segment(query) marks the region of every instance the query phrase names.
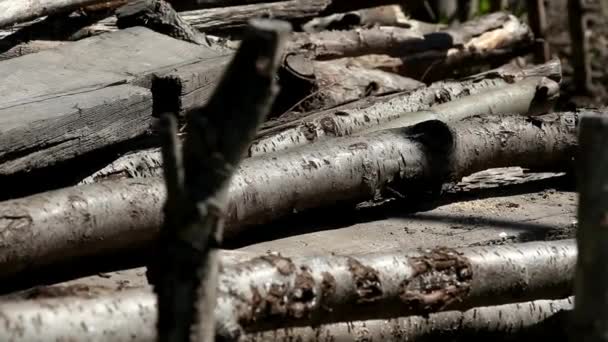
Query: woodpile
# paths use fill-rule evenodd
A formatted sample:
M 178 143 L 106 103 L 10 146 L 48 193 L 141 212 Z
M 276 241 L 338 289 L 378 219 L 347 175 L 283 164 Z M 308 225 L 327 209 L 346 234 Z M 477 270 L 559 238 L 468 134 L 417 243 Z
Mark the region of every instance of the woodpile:
M 335 0 L 94 0 L 28 1 L 0 0 L 0 215 L 0 341 L 398 341 L 463 340 L 473 337 L 498 338 L 564 337 L 598 342 L 606 332 L 604 249 L 608 239 L 600 228 L 608 224 L 607 120 L 603 109 L 554 110 L 561 91 L 562 65 L 542 41 L 546 27 L 542 3 L 529 1 L 529 23 L 492 2 L 492 12 L 458 23 L 436 24 L 409 17 L 417 8 L 392 1 L 375 2 Z M 521 204 L 507 202 L 503 208 L 468 207 L 469 203 L 509 192 L 528 197 L 551 184 L 567 185 L 575 173 L 581 203 L 557 202 L 569 224 L 562 229 L 500 214 Z M 478 212 L 508 218 L 501 225 L 525 232 L 484 235 L 479 239 L 454 237 L 453 230 L 470 231 L 485 223 L 433 213 L 447 202 L 461 206 L 452 213 Z M 440 230 L 451 238 L 428 238 L 426 220 L 452 222 Z M 397 218 L 401 235 L 379 238 Z M 422 228 L 412 234 L 407 226 Z

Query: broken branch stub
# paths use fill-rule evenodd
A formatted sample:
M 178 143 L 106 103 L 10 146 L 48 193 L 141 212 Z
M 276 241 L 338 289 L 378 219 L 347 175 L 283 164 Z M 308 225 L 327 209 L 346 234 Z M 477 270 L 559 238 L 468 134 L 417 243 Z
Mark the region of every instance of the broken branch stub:
M 177 153 L 176 116 L 169 116 L 169 127 L 163 148 L 164 167 L 168 194 L 165 206 L 165 220 L 158 243 L 157 254 L 149 267 L 149 277 L 158 296 L 158 332 L 160 341 L 188 341 L 192 339 L 205 342 L 215 341 L 213 311 L 215 307 L 218 269 L 217 250 L 221 242 L 226 199 L 226 188 L 246 148 L 269 111 L 278 89 L 275 80 L 284 41 L 291 28 L 288 23 L 270 20 L 252 20 L 244 40 L 206 106 L 188 113 L 186 129 L 187 133 L 181 156 Z M 240 98 L 236 101 L 232 98 L 236 93 Z
M 572 283 L 576 257 L 576 247 L 573 239 L 553 242 L 538 242 L 516 245 L 461 249 L 439 248 L 406 254 L 375 254 L 355 257 L 339 256 L 290 258 L 279 256 L 265 256 L 225 268 L 220 285 L 220 295 L 216 312 L 219 326 L 218 333 L 229 340 L 240 337 L 243 333 L 291 327 L 415 315 L 421 315 L 453 309 L 464 310 L 477 306 L 495 305 L 539 299 L 565 298 L 572 293 Z

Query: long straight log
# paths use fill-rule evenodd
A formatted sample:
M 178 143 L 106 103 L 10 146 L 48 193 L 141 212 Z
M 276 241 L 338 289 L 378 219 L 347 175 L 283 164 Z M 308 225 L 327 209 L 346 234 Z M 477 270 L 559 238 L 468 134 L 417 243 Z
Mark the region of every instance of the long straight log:
M 450 49 L 458 49 L 474 41 L 474 38 L 490 32 L 497 36 L 496 30 L 507 30 L 514 35 L 516 34 L 524 38 L 531 38 L 531 31 L 526 25 L 514 16 L 504 13 L 498 12 L 481 17 L 455 27 L 422 35 L 418 32 L 407 28 L 391 27 L 362 28 L 346 31 L 324 31 L 316 33 L 295 33 L 286 48 L 288 51 L 305 54 L 318 59 L 332 59 L 346 57 L 353 57 L 371 54 L 383 54 L 398 57 L 404 57 L 425 51 L 446 51 Z
M 596 115 L 583 115 L 580 123 L 578 172 L 579 204 L 578 211 L 579 227 L 577 231 L 577 247 L 581 251 L 577 266 L 575 288 L 576 299 L 572 335 L 572 341 L 582 341 L 599 342 L 608 340 L 608 265 L 606 261 L 608 257 L 608 151 L 606 147 L 608 143 L 608 117 Z
M 528 302 L 495 306 L 474 308 L 463 312 L 459 311 L 450 311 L 431 314 L 427 317 L 415 316 L 382 320 L 374 320 L 324 325 L 318 327 L 296 328 L 277 330 L 249 334 L 241 340 L 247 342 L 278 341 L 282 342 L 299 341 L 305 342 L 330 341 L 384 341 L 388 342 L 448 340 L 453 341 L 466 341 L 488 336 L 492 340 L 505 336 L 508 340 L 521 337 L 525 338 L 535 336 L 535 327 L 542 326 L 548 329 L 559 327 L 559 323 L 563 322 L 564 318 L 561 314 L 569 312 L 573 306 L 573 296 L 566 299 L 554 300 L 540 300 Z
M 350 321 L 356 319 L 381 319 L 451 310 L 466 310 L 479 305 L 496 305 L 540 299 L 565 298 L 571 294 L 576 256 L 576 244 L 571 240 L 455 250 L 443 248 L 410 253 L 376 254 L 349 257 L 343 256 L 307 257 L 292 259 L 279 256 L 262 256 L 240 264 L 225 267 L 220 276 L 220 301 L 214 313 L 220 322 L 217 332 L 220 336 L 234 338 L 244 333 L 282 327 Z M 155 298 L 149 290 L 132 290 L 98 298 L 60 298 L 0 303 L 0 339 L 13 341 L 70 340 L 102 341 L 109 338 L 113 341 L 151 341 L 155 338 L 153 329 L 156 313 Z M 451 320 L 468 317 L 475 321 L 474 313 L 486 313 L 490 308 L 463 313 L 449 312 L 432 315 L 420 329 L 409 332 L 424 334 L 442 319 Z M 522 309 L 531 309 L 530 315 L 537 321 L 542 318 L 532 305 L 524 303 L 520 306 L 509 306 L 509 310 L 521 313 Z M 401 318 L 401 322 L 420 322 L 424 317 Z M 497 315 L 492 319 L 507 319 L 512 317 Z M 557 304 L 571 305 L 568 301 L 551 303 Z M 499 314 L 505 308 L 497 308 Z
M 405 114 L 393 120 L 362 132 L 408 126 L 427 120 L 456 121 L 469 117 L 488 113 L 497 114 L 503 114 L 516 113 L 530 116 L 544 114 L 548 112 L 559 95 L 559 84 L 547 78 L 531 77 L 520 82 L 486 91 L 481 93 L 434 106 L 425 111 Z
M 459 82 L 451 81 L 434 83 L 430 86 L 407 93 L 401 93 L 376 97 L 372 97 L 327 110 L 310 114 L 305 117 L 272 126 L 273 122 L 268 122 L 248 150 L 248 156 L 259 156 L 267 153 L 286 150 L 329 138 L 350 135 L 396 119 L 405 114 L 425 110 L 433 105 L 447 102 L 493 89 L 530 77 L 547 77 L 559 82 L 561 78 L 561 64 L 556 58 L 548 63 L 542 65 L 521 69 L 509 65 L 467 78 Z M 81 184 L 88 184 L 109 179 L 161 176 L 161 158 L 159 149 L 148 149 L 127 154 L 119 158 L 107 166 L 82 180 Z
M 106 0 L 21 0 L 17 1 L 11 0 L 0 0 L 0 28 L 11 24 L 28 21 L 40 17 L 61 12 L 67 12 L 82 7 L 108 1 Z
M 265 223 L 297 211 L 343 202 L 354 203 L 371 200 L 389 191 L 392 197 L 396 191 L 405 196 L 416 196 L 420 183 L 432 188 L 475 172 L 495 167 L 516 166 L 560 170 L 566 167 L 573 156 L 577 114 L 562 113 L 530 119 L 518 116 L 475 117 L 449 126 L 439 121 L 427 121 L 412 127 L 374 132 L 366 135 L 333 139 L 279 154 L 246 159 L 237 170 L 230 187 L 225 238 L 232 238 L 251 225 Z M 144 247 L 157 237 L 162 204 L 166 195 L 162 181 L 157 178 L 102 183 L 73 187 L 0 203 L 0 230 L 4 237 L 0 242 L 0 276 L 5 277 L 16 276 L 24 272 L 74 258 L 112 253 L 131 248 Z

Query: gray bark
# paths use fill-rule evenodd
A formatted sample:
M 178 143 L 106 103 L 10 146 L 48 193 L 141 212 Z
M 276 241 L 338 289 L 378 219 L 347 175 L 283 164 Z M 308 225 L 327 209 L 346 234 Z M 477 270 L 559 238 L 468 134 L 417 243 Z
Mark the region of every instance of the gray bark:
M 246 342 L 277 341 L 285 342 L 294 341 L 310 342 L 325 341 L 345 342 L 350 341 L 385 341 L 390 342 L 413 341 L 436 341 L 440 340 L 463 341 L 478 339 L 482 336 L 495 337 L 508 337 L 512 338 L 534 336 L 532 332 L 535 326 L 544 324 L 550 320 L 558 318 L 560 314 L 569 312 L 573 306 L 573 297 L 565 299 L 555 300 L 544 300 L 496 306 L 474 308 L 463 312 L 457 311 L 450 311 L 431 314 L 427 317 L 415 316 L 382 320 L 374 320 L 324 325 L 318 327 L 294 328 L 247 334 L 242 340 Z
M 578 178 L 579 202 L 578 217 L 579 227 L 577 231 L 577 247 L 581 252 L 577 264 L 575 288 L 576 300 L 574 315 L 574 326 L 572 337 L 572 341 L 608 341 L 608 266 L 606 262 L 608 258 L 608 151 L 606 147 L 608 143 L 608 117 L 598 115 L 583 115 L 580 122 L 578 170 L 577 174 Z
M 460 82 L 451 81 L 435 83 L 428 87 L 409 92 L 369 98 L 316 113 L 284 123 L 267 122 L 257 138 L 248 150 L 248 156 L 258 156 L 271 152 L 287 150 L 333 137 L 350 135 L 396 119 L 405 114 L 427 109 L 432 106 L 479 93 L 531 77 L 544 76 L 557 81 L 561 80 L 561 64 L 556 58 L 548 63 L 524 69 L 520 69 L 509 65 L 467 78 Z M 81 184 L 88 184 L 106 179 L 148 177 L 161 176 L 161 157 L 159 149 L 148 149 L 127 154 L 120 157 L 109 165 L 82 180 Z
M 425 34 L 438 31 L 446 25 L 426 23 L 417 20 L 409 19 L 402 9 L 400 5 L 386 5 L 342 13 L 333 14 L 325 17 L 320 17 L 314 18 L 301 26 L 305 32 L 318 32 L 326 30 L 332 30 L 341 29 L 339 30 L 352 29 L 357 27 L 390 26 L 407 28 L 420 34 Z
M 427 110 L 403 115 L 396 119 L 366 130 L 362 132 L 409 126 L 426 120 L 457 121 L 468 117 L 490 113 L 495 114 L 520 114 L 530 116 L 542 114 L 549 112 L 558 96 L 560 88 L 558 83 L 547 78 L 532 77 L 503 87 L 491 89 L 481 93 L 433 106 Z
M 215 322 L 213 312 L 216 306 L 216 292 L 218 284 L 218 248 L 222 241 L 224 220 L 226 208 L 226 189 L 246 147 L 269 111 L 278 90 L 275 80 L 284 42 L 291 29 L 287 23 L 264 20 L 255 20 L 250 23 L 250 27 L 244 40 L 207 105 L 199 110 L 190 112 L 187 118 L 187 135 L 181 153 L 177 152 L 177 117 L 167 113 L 164 118 L 174 123 L 165 129 L 167 135 L 163 148 L 165 179 L 167 186 L 167 199 L 164 209 L 165 215 L 156 255 L 149 268 L 150 279 L 158 298 L 159 315 L 158 320 L 159 341 L 194 341 L 210 342 L 215 340 Z M 235 93 L 241 95 L 239 101 L 232 100 Z
M 170 4 L 163 0 L 134 0 L 119 8 L 116 12 L 117 22 L 117 27 L 121 29 L 134 26 L 144 26 L 156 31 L 170 36 L 174 38 L 200 45 L 210 46 L 210 45 L 203 33 L 199 32 L 177 14 Z
M 451 76 L 455 70 L 461 70 L 466 67 L 475 66 L 508 59 L 527 52 L 533 43 L 533 35 L 529 27 L 513 16 L 501 12 L 492 14 L 462 24 L 458 31 L 467 32 L 474 32 L 478 21 L 486 20 L 490 23 L 501 23 L 503 24 L 478 35 L 474 35 L 465 41 L 467 34 L 451 36 L 441 32 L 430 34 L 438 37 L 428 41 L 438 45 L 434 48 L 412 53 L 399 57 L 392 57 L 384 55 L 376 56 L 372 55 L 356 57 L 359 62 L 369 67 L 375 67 L 398 73 L 402 75 L 429 82 Z
M 426 314 L 453 309 L 464 310 L 477 306 L 497 305 L 539 299 L 558 299 L 571 295 L 576 261 L 576 247 L 573 239 L 547 243 L 539 242 L 516 245 L 455 250 L 441 247 L 405 255 L 375 254 L 357 257 L 339 256 L 326 257 L 276 258 L 263 257 L 225 269 L 219 289 L 220 293 L 216 315 L 220 327 L 217 333 L 229 340 L 248 332 L 290 327 Z
M 107 0 L 22 0 L 18 1 L 8 0 L 2 0 L 0 3 L 0 27 L 8 26 L 9 25 L 34 19 L 40 17 L 61 12 L 67 12 L 82 7 L 106 1 Z
M 332 205 L 342 201 L 350 203 L 372 200 L 387 192 L 393 196 L 396 191 L 405 197 L 417 195 L 421 184 L 433 188 L 475 172 L 495 167 L 515 166 L 561 170 L 569 165 L 576 142 L 576 113 L 562 113 L 528 119 L 517 115 L 505 116 L 474 117 L 448 126 L 440 121 L 428 121 L 411 127 L 374 132 L 366 135 L 333 139 L 279 154 L 246 159 L 236 172 L 229 190 L 226 237 L 231 238 L 255 224 L 265 223 L 301 210 Z M 161 206 L 166 195 L 162 182 L 156 178 L 110 182 L 73 187 L 0 203 L 0 229 L 4 237 L 0 242 L 0 273 L 4 278 L 22 275 L 26 272 L 72 258 L 103 254 L 147 245 L 158 236 Z
M 220 276 L 220 299 L 214 313 L 218 319 L 217 334 L 230 338 L 249 332 L 288 327 L 374 319 L 392 318 L 450 310 L 465 310 L 481 305 L 495 305 L 541 299 L 565 298 L 571 294 L 576 257 L 576 246 L 573 240 L 453 250 L 445 248 L 409 253 L 289 258 L 278 256 L 262 256 L 237 265 L 225 266 Z M 26 301 L 6 302 L 0 304 L 0 340 L 29 341 L 67 339 L 98 341 L 107 340 L 108 336 L 114 341 L 152 341 L 155 315 L 155 300 L 149 290 L 132 290 L 98 298 L 61 298 Z M 498 312 L 488 308 L 462 313 L 448 312 L 430 316 L 431 320 L 417 317 L 399 319 L 404 324 L 424 321 L 429 326 L 421 326 L 420 334 L 427 332 L 442 320 L 467 318 L 484 327 L 483 318 L 474 315 L 490 311 L 496 314 L 491 321 L 498 323 L 503 318 L 506 326 L 517 321 L 517 317 L 538 320 L 543 317 L 533 305 L 521 304 L 521 307 L 497 308 Z M 519 316 L 523 309 L 530 310 L 529 315 Z M 511 310 L 520 313 L 514 317 L 506 314 Z
M 462 46 L 476 42 L 475 38 L 491 32 L 497 36 L 496 30 L 504 30 L 518 35 L 517 39 L 530 38 L 531 33 L 528 27 L 515 17 L 504 13 L 495 13 L 478 18 L 458 26 L 435 32 L 424 34 L 405 28 L 393 27 L 360 28 L 348 31 L 326 31 L 315 33 L 303 33 L 295 34 L 287 47 L 288 51 L 306 54 L 319 59 L 330 59 L 346 57 L 353 57 L 371 54 L 383 54 L 397 57 L 410 58 L 407 56 L 429 51 L 447 51 L 451 49 L 459 50 Z

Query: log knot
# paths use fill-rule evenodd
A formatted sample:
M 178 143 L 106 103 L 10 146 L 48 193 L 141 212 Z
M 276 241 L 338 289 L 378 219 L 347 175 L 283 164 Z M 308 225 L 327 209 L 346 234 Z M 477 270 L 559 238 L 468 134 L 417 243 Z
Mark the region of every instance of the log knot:
M 354 258 L 348 258 L 348 267 L 355 285 L 358 298 L 357 297 L 357 302 L 361 303 L 364 302 L 372 302 L 381 298 L 383 294 L 383 290 L 378 271 L 371 267 L 362 264 Z
M 400 286 L 400 298 L 412 311 L 423 315 L 442 310 L 454 303 L 462 301 L 468 294 L 472 277 L 472 270 L 470 261 L 455 250 L 443 247 L 426 251 L 421 256 L 409 258 L 414 275 L 403 281 Z

